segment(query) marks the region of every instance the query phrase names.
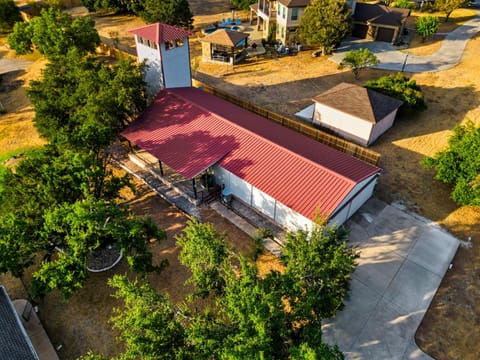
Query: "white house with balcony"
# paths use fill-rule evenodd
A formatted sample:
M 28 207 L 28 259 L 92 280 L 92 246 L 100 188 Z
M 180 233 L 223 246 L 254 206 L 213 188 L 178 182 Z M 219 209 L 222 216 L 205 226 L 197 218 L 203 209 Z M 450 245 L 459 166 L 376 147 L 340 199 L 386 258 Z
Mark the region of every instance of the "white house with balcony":
M 283 45 L 291 46 L 296 44 L 299 40 L 297 34 L 297 30 L 300 20 L 304 13 L 305 8 L 310 4 L 311 0 L 280 0 L 276 1 L 260 0 L 257 3 L 250 6 L 250 23 L 253 23 L 255 15 L 257 22 L 257 30 L 263 31 L 263 37 L 268 39 L 270 30 L 275 31 L 271 34 L 274 40 L 281 40 Z M 272 25 L 276 26 L 271 29 Z
M 306 7 L 310 4 L 311 0 L 279 0 L 277 6 L 277 14 L 276 39 L 281 40 L 283 45 L 292 46 L 296 45 L 299 41 L 297 30 L 300 23 L 300 20 L 304 14 Z
M 135 36 L 135 39 L 138 61 L 143 62 L 147 65 L 145 76 L 145 80 L 148 85 L 150 94 L 153 96 L 164 88 L 191 87 L 191 73 L 188 36 L 194 34 L 190 31 L 166 24 L 156 23 L 134 29 L 129 31 Z

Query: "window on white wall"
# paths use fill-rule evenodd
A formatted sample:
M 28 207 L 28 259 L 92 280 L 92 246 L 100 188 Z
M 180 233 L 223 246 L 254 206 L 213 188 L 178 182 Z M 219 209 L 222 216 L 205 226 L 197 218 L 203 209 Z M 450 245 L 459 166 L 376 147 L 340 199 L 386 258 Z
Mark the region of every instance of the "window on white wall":
M 184 43 L 183 39 L 176 39 L 175 42 L 175 47 L 180 47 L 184 45 Z
M 281 7 L 283 7 L 279 4 L 278 3 L 277 13 L 279 17 L 281 14 Z
M 282 18 L 285 19 L 286 17 L 286 7 L 282 7 L 283 9 L 282 14 Z
M 166 50 L 170 50 L 170 49 L 174 48 L 174 44 L 173 41 L 166 41 L 165 44 L 165 48 Z

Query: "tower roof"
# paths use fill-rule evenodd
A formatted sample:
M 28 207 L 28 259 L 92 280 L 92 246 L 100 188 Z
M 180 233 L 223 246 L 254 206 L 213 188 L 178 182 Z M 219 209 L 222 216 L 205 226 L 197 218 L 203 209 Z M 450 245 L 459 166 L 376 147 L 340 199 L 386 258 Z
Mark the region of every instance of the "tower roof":
M 174 26 L 161 23 L 156 23 L 148 25 L 142 27 L 130 30 L 128 31 L 145 39 L 152 41 L 156 43 L 161 43 L 167 41 L 171 41 L 184 38 L 193 35 L 193 32 Z

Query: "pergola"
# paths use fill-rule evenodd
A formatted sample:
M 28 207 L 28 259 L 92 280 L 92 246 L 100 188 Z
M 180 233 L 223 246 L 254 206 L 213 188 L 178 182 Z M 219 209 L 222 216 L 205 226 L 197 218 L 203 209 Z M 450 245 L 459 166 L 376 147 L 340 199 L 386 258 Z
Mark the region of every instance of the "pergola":
M 246 50 L 248 43 L 249 34 L 231 30 L 219 29 L 202 39 L 202 60 L 206 62 L 221 62 L 235 64 L 246 58 Z

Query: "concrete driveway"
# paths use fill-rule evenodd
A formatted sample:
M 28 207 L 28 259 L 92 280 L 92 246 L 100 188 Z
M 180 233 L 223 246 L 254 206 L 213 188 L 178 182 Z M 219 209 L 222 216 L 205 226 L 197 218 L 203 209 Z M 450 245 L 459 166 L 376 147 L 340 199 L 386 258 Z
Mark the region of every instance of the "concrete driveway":
M 323 328 L 325 341 L 331 344 L 338 344 L 348 359 L 399 359 L 432 359 L 416 346 L 414 339 L 415 332 L 428 308 L 434 295 L 458 248 L 459 241 L 432 222 L 428 220 L 383 203 L 376 199 L 370 199 L 346 225 L 351 230 L 350 242 L 358 247 L 361 253 L 357 267 L 352 276 L 351 289 L 344 308 L 336 317 L 325 322 Z
M 419 56 L 409 55 L 400 51 L 390 43 L 370 41 L 362 39 L 358 39 L 350 38 L 343 42 L 330 59 L 333 62 L 340 63 L 348 51 L 355 50 L 361 48 L 368 48 L 376 55 L 380 62 L 375 68 L 397 71 L 402 71 L 415 73 L 426 72 L 434 72 L 448 69 L 458 64 L 462 57 L 467 41 L 477 33 L 480 32 L 480 11 L 477 11 L 477 17 L 467 22 L 453 31 L 447 34 L 440 49 L 434 54 L 426 56 Z

